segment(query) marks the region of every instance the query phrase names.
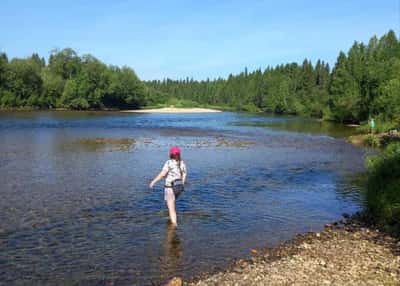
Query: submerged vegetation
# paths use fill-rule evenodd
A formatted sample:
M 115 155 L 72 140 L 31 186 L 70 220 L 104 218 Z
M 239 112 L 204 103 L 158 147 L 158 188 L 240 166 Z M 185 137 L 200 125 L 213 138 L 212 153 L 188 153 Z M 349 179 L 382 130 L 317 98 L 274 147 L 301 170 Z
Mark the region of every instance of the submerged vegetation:
M 100 151 L 130 151 L 135 146 L 136 140 L 132 138 L 80 138 L 72 143 L 78 146 L 87 149 L 85 150 Z

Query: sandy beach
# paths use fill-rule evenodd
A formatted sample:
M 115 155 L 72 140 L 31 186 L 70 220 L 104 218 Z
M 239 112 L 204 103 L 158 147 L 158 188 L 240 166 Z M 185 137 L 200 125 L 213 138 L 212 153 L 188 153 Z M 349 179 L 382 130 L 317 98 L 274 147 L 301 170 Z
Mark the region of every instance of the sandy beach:
M 148 109 L 128 110 L 121 111 L 121 112 L 134 113 L 210 113 L 221 112 L 220 110 L 204 108 L 184 108 L 168 107 L 164 107 L 166 108 Z

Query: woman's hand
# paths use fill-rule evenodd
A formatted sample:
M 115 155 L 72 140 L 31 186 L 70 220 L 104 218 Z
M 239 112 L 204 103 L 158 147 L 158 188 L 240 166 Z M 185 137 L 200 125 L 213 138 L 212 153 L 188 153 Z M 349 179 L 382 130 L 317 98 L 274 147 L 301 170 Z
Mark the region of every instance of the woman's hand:
M 149 184 L 149 188 L 152 189 L 153 189 L 155 182 L 153 181 Z

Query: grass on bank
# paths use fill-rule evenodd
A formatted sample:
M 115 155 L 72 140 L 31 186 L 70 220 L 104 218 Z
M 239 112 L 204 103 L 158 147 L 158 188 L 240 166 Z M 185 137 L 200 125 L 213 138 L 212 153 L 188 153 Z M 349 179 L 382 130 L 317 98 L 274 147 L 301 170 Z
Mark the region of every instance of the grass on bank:
M 396 142 L 400 142 L 400 122 L 394 121 L 390 122 L 377 119 L 375 127 L 372 133 L 370 133 L 370 128 L 367 122 L 363 122 L 357 129 L 358 135 L 354 135 L 349 137 L 349 142 L 356 145 L 369 147 L 376 148 L 383 148 L 391 143 Z
M 390 131 L 391 130 L 397 129 L 400 127 L 399 124 L 400 123 L 375 120 L 376 124 L 374 129 L 374 133 L 385 133 Z M 357 126 L 357 131 L 362 134 L 367 134 L 370 132 L 370 128 L 367 122 L 363 122 L 358 128 Z
M 368 176 L 366 190 L 366 209 L 372 220 L 375 223 L 384 230 L 394 234 L 400 237 L 400 143 L 393 143 L 388 145 L 386 149 L 381 154 L 368 158 Z

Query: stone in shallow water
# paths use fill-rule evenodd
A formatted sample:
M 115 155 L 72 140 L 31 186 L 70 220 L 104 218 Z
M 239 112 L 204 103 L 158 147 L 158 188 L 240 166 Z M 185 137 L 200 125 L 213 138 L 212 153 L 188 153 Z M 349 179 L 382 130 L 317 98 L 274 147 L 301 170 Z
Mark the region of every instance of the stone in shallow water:
M 250 252 L 255 255 L 259 253 L 258 252 L 256 249 L 251 249 Z
M 171 279 L 165 286 L 182 286 L 183 280 L 182 282 L 182 278 L 178 277 L 175 277 Z

